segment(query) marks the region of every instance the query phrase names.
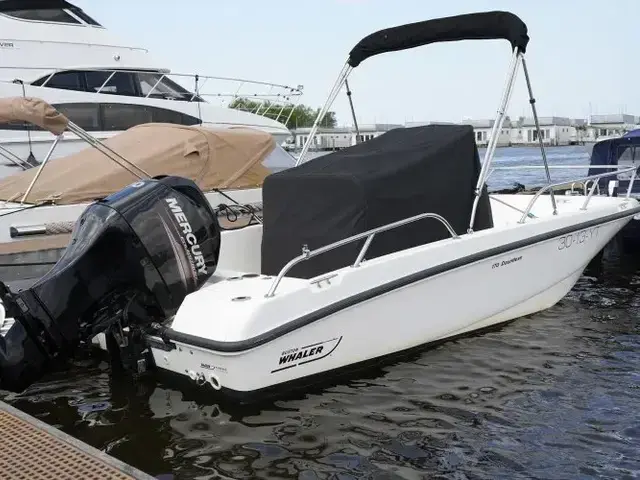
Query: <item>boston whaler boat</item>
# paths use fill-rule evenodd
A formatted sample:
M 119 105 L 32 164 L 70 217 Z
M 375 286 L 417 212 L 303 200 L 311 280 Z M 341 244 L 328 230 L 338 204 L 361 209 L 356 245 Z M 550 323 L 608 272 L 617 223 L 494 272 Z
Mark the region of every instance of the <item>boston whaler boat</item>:
M 233 230 L 251 262 L 250 269 L 227 261 L 224 269 L 217 264 L 223 257 L 216 213 L 193 182 L 176 176 L 142 180 L 87 207 L 74 228 L 73 239 L 58 264 L 30 288 L 14 293 L 3 288 L 6 317 L 16 319 L 0 344 L 0 370 L 3 388 L 19 390 L 40 377 L 52 358 L 66 358 L 75 344 L 105 332 L 105 347 L 137 372 L 152 366 L 192 378 L 196 383 L 240 398 L 258 398 L 255 394 L 303 383 L 427 344 L 502 323 L 551 307 L 569 292 L 589 262 L 640 209 L 640 204 L 628 195 L 616 197 L 585 195 L 555 196 L 547 169 L 548 185 L 531 195 L 488 195 L 485 182 L 519 65 L 524 69 L 534 116 L 537 120 L 524 54 L 529 40 L 524 22 L 507 12 L 487 12 L 431 20 L 382 30 L 366 37 L 354 47 L 302 151 L 299 166 L 266 176 L 263 187 L 263 222 Z M 508 39 L 513 49 L 507 84 L 482 165 L 470 126 L 438 125 L 393 130 L 367 142 L 302 163 L 315 129 L 354 67 L 373 55 L 439 42 L 469 39 Z M 616 174 L 607 172 L 589 177 L 594 179 Z

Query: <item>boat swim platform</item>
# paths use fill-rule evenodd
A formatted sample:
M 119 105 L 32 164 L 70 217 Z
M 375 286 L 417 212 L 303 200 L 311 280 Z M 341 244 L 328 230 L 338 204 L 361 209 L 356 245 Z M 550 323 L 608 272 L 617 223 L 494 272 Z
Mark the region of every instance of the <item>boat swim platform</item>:
M 156 480 L 155 478 L 128 465 L 5 403 L 0 401 L 0 479 L 5 480 L 70 480 L 74 479 L 93 480 Z

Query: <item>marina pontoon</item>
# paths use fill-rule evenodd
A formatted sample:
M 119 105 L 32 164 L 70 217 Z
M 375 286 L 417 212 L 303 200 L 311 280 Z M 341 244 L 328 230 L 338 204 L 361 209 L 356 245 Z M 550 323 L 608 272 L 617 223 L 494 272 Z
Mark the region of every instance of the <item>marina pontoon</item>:
M 104 333 L 102 345 L 137 371 L 154 367 L 186 376 L 202 387 L 251 400 L 258 394 L 304 384 L 442 340 L 500 324 L 551 307 L 568 293 L 590 261 L 640 209 L 640 203 L 628 196 L 636 174 L 632 166 L 628 193 L 615 197 L 593 195 L 594 187 L 584 195 L 554 195 L 551 181 L 533 195 L 488 195 L 485 181 L 518 69 L 521 65 L 532 93 L 524 56 L 529 40 L 526 25 L 516 16 L 506 12 L 487 12 L 430 20 L 383 30 L 367 36 L 352 49 L 314 129 L 339 92 L 353 68 L 374 55 L 445 41 L 477 39 L 507 39 L 513 52 L 506 87 L 484 160 L 481 164 L 471 126 L 438 125 L 392 130 L 377 138 L 307 162 L 302 162 L 312 136 L 307 141 L 298 166 L 265 177 L 263 188 L 263 222 L 235 230 L 249 260 L 221 268 L 217 216 L 192 183 L 173 177 L 144 180 L 88 207 L 76 225 L 72 243 L 59 263 L 32 287 L 15 293 L 5 288 L 3 299 L 8 317 L 15 318 L 0 355 L 3 387 L 17 390 L 38 379 L 50 359 L 69 356 L 70 346 Z M 589 176 L 591 180 L 613 175 L 607 172 Z M 531 95 L 534 118 L 538 115 Z

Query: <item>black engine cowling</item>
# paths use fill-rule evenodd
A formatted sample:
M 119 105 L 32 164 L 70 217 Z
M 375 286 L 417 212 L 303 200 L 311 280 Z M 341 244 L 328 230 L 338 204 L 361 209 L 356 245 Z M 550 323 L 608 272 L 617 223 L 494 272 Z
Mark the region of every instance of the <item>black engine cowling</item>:
M 122 190 L 87 207 L 75 225 L 69 245 L 56 265 L 30 288 L 13 293 L 0 283 L 2 297 L 7 317 L 14 317 L 16 321 L 4 337 L 0 337 L 0 387 L 18 392 L 39 379 L 52 359 L 68 357 L 78 343 L 110 328 L 117 311 L 136 317 L 131 323 L 148 321 L 155 318 L 166 318 L 175 312 L 186 295 L 198 289 L 215 271 L 219 256 L 221 237 L 217 217 L 201 191 L 192 181 L 179 177 L 160 177 L 133 183 Z

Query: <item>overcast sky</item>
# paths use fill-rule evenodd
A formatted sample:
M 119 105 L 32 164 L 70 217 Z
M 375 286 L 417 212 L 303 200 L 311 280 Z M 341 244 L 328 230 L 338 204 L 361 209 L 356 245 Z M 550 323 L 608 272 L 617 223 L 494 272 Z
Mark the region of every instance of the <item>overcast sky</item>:
M 636 90 L 640 74 L 637 47 L 640 43 L 640 0 L 493 0 L 316 0 L 181 0 L 111 0 L 107 2 L 76 0 L 76 4 L 117 35 L 135 45 L 148 48 L 159 64 L 175 71 L 249 78 L 293 85 L 304 84 L 303 103 L 317 107 L 321 106 L 350 50 L 361 38 L 381 28 L 443 16 L 489 10 L 508 10 L 518 15 L 527 24 L 531 40 L 526 54 L 539 114 L 585 118 L 590 113 L 627 113 L 640 116 L 640 97 Z M 493 118 L 502 92 L 509 61 L 510 46 L 505 40 L 442 43 L 374 57 L 362 63 L 349 78 L 358 119 L 361 123 L 403 123 L 407 121 L 459 121 L 466 118 Z M 508 114 L 514 117 L 529 114 L 524 77 L 520 72 Z M 341 94 L 333 107 L 341 124 L 352 123 L 346 96 Z

